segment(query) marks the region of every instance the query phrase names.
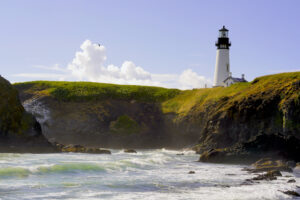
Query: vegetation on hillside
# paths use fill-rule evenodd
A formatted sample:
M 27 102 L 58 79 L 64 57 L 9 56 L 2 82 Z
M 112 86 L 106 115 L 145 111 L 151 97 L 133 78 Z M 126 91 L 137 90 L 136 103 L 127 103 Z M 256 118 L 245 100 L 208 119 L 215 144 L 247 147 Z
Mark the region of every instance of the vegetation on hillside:
M 300 77 L 300 72 L 293 72 L 291 73 L 284 73 L 278 74 L 259 77 L 248 83 L 238 83 L 234 84 L 229 87 L 225 88 L 221 87 L 213 88 L 208 88 L 189 90 L 182 92 L 173 98 L 163 102 L 163 110 L 165 113 L 170 112 L 174 112 L 178 114 L 184 115 L 188 113 L 192 108 L 200 109 L 204 109 L 206 104 L 220 100 L 227 100 L 227 104 L 221 109 L 225 110 L 233 104 L 235 104 L 245 99 L 250 98 L 256 98 L 267 99 L 275 95 L 280 94 L 281 98 L 281 102 L 280 105 L 289 100 L 293 100 L 299 104 L 300 92 L 300 88 L 296 85 L 299 85 Z
M 135 100 L 145 102 L 162 102 L 162 109 L 164 113 L 176 113 L 182 115 L 186 115 L 192 108 L 203 110 L 208 103 L 215 102 L 219 100 L 226 100 L 227 104 L 221 109 L 226 109 L 236 103 L 248 98 L 256 98 L 267 99 L 276 94 L 281 94 L 281 101 L 280 105 L 283 105 L 285 101 L 290 100 L 299 101 L 299 88 L 295 87 L 296 82 L 300 80 L 300 72 L 292 72 L 290 73 L 284 73 L 259 77 L 248 83 L 237 83 L 225 88 L 221 87 L 213 88 L 207 88 L 188 90 L 169 89 L 158 87 L 141 86 L 131 85 L 122 85 L 87 82 L 74 82 L 52 81 L 37 81 L 21 83 L 16 83 L 15 85 L 23 90 L 23 93 L 46 96 L 51 96 L 60 101 L 79 101 L 102 100 L 108 99 L 125 100 Z
M 143 86 L 129 85 L 121 85 L 100 83 L 88 82 L 76 82 L 54 81 L 32 81 L 34 82 L 16 83 L 15 85 L 20 88 L 26 88 L 23 93 L 45 96 L 51 96 L 58 100 L 63 101 L 79 101 L 102 100 L 110 99 L 123 100 L 134 100 L 146 102 L 161 102 L 166 100 L 172 98 L 180 93 L 181 91 L 177 89 L 169 89 L 158 87 Z

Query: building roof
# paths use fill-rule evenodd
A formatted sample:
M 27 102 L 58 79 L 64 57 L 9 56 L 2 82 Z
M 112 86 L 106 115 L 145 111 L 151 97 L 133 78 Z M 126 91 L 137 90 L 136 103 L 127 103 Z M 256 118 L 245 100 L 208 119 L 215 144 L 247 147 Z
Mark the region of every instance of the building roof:
M 223 26 L 222 29 L 218 30 L 221 31 L 227 31 L 229 30 L 224 27 L 226 26 Z
M 231 79 L 235 82 L 248 82 L 248 81 L 242 78 L 238 78 L 229 76 L 230 77 L 228 77 L 222 82 L 225 82 L 230 79 Z

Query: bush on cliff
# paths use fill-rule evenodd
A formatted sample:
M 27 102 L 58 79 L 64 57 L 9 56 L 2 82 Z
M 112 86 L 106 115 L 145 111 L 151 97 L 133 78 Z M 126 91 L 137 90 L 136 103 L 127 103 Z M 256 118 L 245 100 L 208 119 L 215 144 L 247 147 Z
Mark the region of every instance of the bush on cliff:
M 138 123 L 128 116 L 126 115 L 121 115 L 123 116 L 119 116 L 117 120 L 110 123 L 110 131 L 113 133 L 115 133 L 120 134 L 118 133 L 125 134 L 134 134 L 139 132 L 141 128 L 140 127 Z

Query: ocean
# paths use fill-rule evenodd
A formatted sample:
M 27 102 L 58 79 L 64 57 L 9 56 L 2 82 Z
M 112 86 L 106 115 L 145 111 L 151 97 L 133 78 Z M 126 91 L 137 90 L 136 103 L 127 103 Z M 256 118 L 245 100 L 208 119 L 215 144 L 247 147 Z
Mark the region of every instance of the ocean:
M 0 199 L 7 200 L 65 199 L 74 200 L 110 199 L 123 200 L 197 200 L 233 200 L 250 199 L 257 200 L 293 199 L 293 197 L 286 195 L 281 192 L 287 190 L 299 191 L 300 179 L 300 172 L 289 173 L 283 172 L 283 176 L 274 181 L 259 181 L 259 183 L 247 184 L 246 180 L 256 176 L 241 170 L 248 166 L 242 165 L 214 164 L 197 162 L 200 156 L 191 151 L 177 151 L 162 149 L 155 150 L 138 150 L 137 154 L 124 153 L 123 150 L 112 150 L 112 155 L 98 154 L 68 153 L 44 154 L 12 154 L 4 153 L 0 154 Z M 296 183 L 286 183 L 290 179 L 295 179 Z M 193 170 L 195 174 L 188 174 Z M 185 155 L 176 155 L 181 153 Z

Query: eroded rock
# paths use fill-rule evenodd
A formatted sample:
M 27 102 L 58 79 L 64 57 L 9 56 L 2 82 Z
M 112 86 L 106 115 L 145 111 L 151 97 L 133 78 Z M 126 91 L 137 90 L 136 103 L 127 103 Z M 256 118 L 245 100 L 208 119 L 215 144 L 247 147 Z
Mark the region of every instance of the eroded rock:
M 125 149 L 124 152 L 127 153 L 137 153 L 137 151 L 133 149 Z
M 282 176 L 283 175 L 279 172 L 281 171 L 275 170 L 271 170 L 273 171 L 270 171 L 264 174 L 261 174 L 253 178 L 252 180 L 268 180 L 266 181 L 276 180 L 278 176 Z
M 254 173 L 259 172 L 261 172 L 273 170 L 281 171 L 292 172 L 292 168 L 289 167 L 284 161 L 280 160 L 273 160 L 270 158 L 265 158 L 261 159 L 252 164 L 252 167 L 253 165 L 254 169 L 249 169 L 249 171 Z
M 295 196 L 299 197 L 300 195 L 300 194 L 294 191 L 287 190 L 289 191 L 280 191 L 283 192 L 285 194 L 293 196 Z

